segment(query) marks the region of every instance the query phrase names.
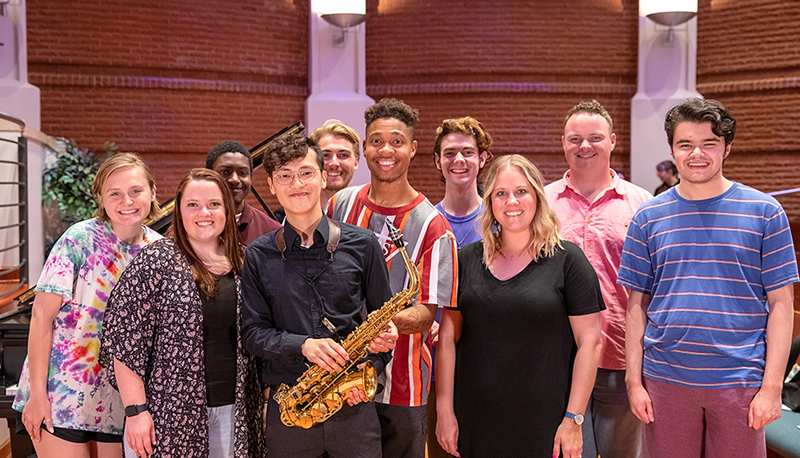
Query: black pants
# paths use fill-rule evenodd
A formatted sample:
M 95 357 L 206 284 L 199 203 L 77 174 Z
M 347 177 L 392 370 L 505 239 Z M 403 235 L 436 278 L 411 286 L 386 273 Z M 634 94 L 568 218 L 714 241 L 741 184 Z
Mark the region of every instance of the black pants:
M 298 426 L 286 427 L 280 420 L 280 410 L 275 400 L 270 397 L 268 407 L 266 429 L 266 440 L 269 458 L 316 458 L 325 453 L 331 458 L 381 458 L 380 426 L 375 409 L 375 403 L 362 403 L 352 407 L 345 404 L 342 409 L 322 423 L 317 424 L 308 429 L 304 429 Z
M 376 403 L 376 408 L 381 427 L 381 437 L 383 452 L 383 458 L 423 458 L 425 454 L 425 449 L 427 434 L 427 419 L 426 406 L 407 407 Z

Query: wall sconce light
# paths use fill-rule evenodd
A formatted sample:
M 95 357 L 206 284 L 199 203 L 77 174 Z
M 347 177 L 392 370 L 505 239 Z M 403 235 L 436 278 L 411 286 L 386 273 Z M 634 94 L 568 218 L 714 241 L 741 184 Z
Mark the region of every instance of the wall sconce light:
M 365 0 L 327 0 L 321 5 L 320 12 L 320 17 L 330 24 L 340 28 L 341 34 L 333 37 L 334 46 L 343 47 L 346 45 L 348 29 L 363 23 L 366 19 Z
M 674 26 L 682 24 L 693 18 L 697 13 L 697 8 L 698 4 L 697 0 L 640 0 L 640 13 L 656 23 L 669 27 L 668 31 L 667 42 L 671 42 L 674 37 Z

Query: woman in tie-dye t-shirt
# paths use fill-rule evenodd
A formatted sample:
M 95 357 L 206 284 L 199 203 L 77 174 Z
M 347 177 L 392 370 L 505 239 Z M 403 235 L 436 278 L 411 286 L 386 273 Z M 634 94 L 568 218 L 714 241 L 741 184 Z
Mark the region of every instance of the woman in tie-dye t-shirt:
M 18 423 L 18 433 L 24 428 L 32 438 L 38 457 L 89 456 L 93 441 L 99 457 L 120 457 L 124 411 L 119 393 L 108 383 L 106 372 L 97 362 L 101 329 L 107 300 L 122 271 L 145 245 L 162 237 L 143 225 L 143 221 L 160 213 L 155 197 L 155 186 L 151 172 L 137 154 L 121 153 L 106 160 L 99 168 L 91 190 L 99 206 L 94 218 L 71 226 L 54 246 L 39 279 L 32 311 L 27 359 L 24 366 L 13 408 L 21 413 Z

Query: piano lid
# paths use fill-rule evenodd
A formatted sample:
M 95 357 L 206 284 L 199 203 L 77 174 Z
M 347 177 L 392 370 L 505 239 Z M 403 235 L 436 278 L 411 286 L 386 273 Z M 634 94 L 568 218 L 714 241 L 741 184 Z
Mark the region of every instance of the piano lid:
M 253 161 L 253 168 L 254 170 L 263 165 L 263 156 L 269 144 L 278 137 L 287 134 L 304 131 L 304 125 L 299 121 L 293 125 L 284 128 L 271 136 L 250 150 Z M 172 197 L 161 206 L 163 214 L 160 218 L 154 221 L 146 221 L 146 224 L 152 229 L 160 234 L 164 235 L 170 226 L 175 203 Z M 255 190 L 255 187 L 251 185 L 251 191 L 256 197 L 263 207 L 267 214 L 275 219 L 271 211 Z

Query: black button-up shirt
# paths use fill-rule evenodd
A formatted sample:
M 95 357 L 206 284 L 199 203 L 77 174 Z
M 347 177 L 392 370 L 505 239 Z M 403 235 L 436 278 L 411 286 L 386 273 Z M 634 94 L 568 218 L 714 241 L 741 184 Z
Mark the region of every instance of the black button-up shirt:
M 392 295 L 385 261 L 378 241 L 372 231 L 340 222 L 341 237 L 331 263 L 327 245 L 330 236 L 328 219 L 324 216 L 313 234 L 313 245 L 307 248 L 301 246 L 301 236 L 286 222 L 283 232 L 286 246 L 284 262 L 275 242 L 276 232 L 268 233 L 252 242 L 246 249 L 242 280 L 243 300 L 243 346 L 251 353 L 264 359 L 263 382 L 269 385 L 287 384 L 292 386 L 307 368 L 308 360 L 302 355 L 301 346 L 307 338 L 345 338 L 363 321 L 362 306 L 365 300 L 367 313 L 380 308 Z M 380 373 L 392 356 L 388 352 L 370 356 Z M 325 320 L 335 327 L 335 332 L 331 332 L 326 325 Z M 316 282 L 310 281 L 318 275 Z

